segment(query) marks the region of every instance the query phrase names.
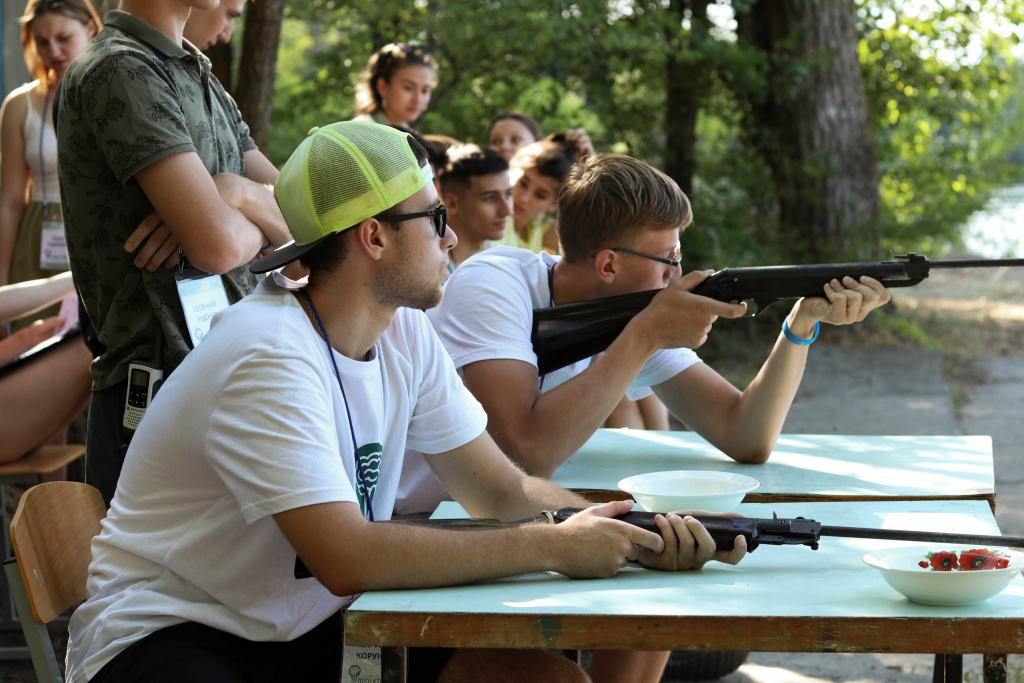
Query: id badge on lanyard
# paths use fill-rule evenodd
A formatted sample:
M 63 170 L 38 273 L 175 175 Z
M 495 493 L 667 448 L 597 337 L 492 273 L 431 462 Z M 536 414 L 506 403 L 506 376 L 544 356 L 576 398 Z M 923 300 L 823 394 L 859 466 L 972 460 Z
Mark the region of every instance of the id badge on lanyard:
M 341 683 L 380 683 L 382 676 L 382 663 L 381 658 L 382 654 L 380 646 L 358 646 L 345 643 L 343 634 L 343 650 Z
M 211 322 L 215 314 L 229 306 L 229 300 L 221 276 L 202 271 L 189 264 L 180 251 L 179 254 L 180 267 L 174 278 L 193 349 L 199 344 L 209 331 Z
M 70 268 L 67 246 L 60 204 L 56 203 L 44 204 L 44 210 L 40 243 L 40 256 L 39 265 L 41 270 L 54 270 L 65 271 Z

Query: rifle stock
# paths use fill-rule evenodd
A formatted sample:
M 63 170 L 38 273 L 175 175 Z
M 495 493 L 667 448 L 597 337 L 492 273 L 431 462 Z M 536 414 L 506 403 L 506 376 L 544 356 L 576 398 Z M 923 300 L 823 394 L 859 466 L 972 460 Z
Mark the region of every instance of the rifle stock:
M 930 262 L 922 255 L 912 253 L 895 257 L 894 261 L 796 266 L 777 266 L 723 269 L 710 276 L 690 292 L 725 302 L 747 302 L 749 314 L 755 316 L 777 301 L 813 296 L 823 296 L 824 284 L 834 279 L 872 277 L 889 288 L 915 286 L 927 278 L 931 268 L 960 268 L 1024 266 L 1024 259 L 979 259 Z M 538 372 L 542 375 L 588 358 L 605 350 L 635 315 L 645 308 L 660 290 L 651 290 L 620 296 L 534 310 L 531 339 L 538 361 Z

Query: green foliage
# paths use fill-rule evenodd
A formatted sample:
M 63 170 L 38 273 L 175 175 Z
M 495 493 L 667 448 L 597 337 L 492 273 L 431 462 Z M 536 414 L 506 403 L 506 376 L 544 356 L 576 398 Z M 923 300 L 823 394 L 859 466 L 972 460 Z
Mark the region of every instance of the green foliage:
M 884 0 L 861 1 L 859 9 L 862 37 L 859 48 L 881 176 L 880 189 L 884 207 L 883 224 L 891 248 L 900 251 L 915 247 L 932 253 L 958 238 L 958 229 L 974 211 L 982 208 L 994 189 L 1020 179 L 1021 167 L 1010 163 L 1010 152 L 1023 141 L 1020 90 L 1024 73 L 1009 55 L 1018 38 L 991 30 L 992 22 L 1019 21 L 1021 9 L 1015 4 L 986 3 L 984 13 L 977 2 L 948 2 L 935 6 L 932 14 L 917 13 L 912 5 Z
M 355 87 L 371 53 L 388 41 L 417 40 L 433 47 L 440 66 L 430 109 L 416 125 L 421 132 L 446 134 L 462 140 L 484 142 L 488 123 L 499 110 L 520 109 L 538 118 L 547 133 L 581 125 L 586 127 L 599 151 L 625 152 L 661 167 L 665 158 L 666 64 L 670 56 L 685 66 L 701 86 L 696 150 L 697 170 L 692 193 L 695 221 L 683 238 L 687 267 L 755 266 L 779 261 L 787 251 L 777 220 L 778 204 L 767 168 L 744 129 L 749 92 L 791 92 L 830 57 L 826 52 L 802 63 L 782 60 L 772 79 L 763 55 L 737 44 L 728 24 L 730 12 L 746 11 L 755 0 L 721 0 L 710 5 L 715 17 L 723 17 L 707 34 L 694 30 L 693 0 L 417 0 L 400 3 L 389 0 L 312 0 L 287 5 L 279 64 L 270 153 L 272 161 L 281 164 L 310 127 L 352 117 Z M 1008 164 L 1009 152 L 1024 141 L 1019 88 L 1024 74 L 1009 54 L 1016 35 L 996 29 L 1024 22 L 1021 8 L 1014 2 L 856 0 L 861 58 L 883 203 L 882 225 L 885 247 L 936 254 L 956 240 L 959 227 L 996 187 L 1010 182 L 1021 167 Z

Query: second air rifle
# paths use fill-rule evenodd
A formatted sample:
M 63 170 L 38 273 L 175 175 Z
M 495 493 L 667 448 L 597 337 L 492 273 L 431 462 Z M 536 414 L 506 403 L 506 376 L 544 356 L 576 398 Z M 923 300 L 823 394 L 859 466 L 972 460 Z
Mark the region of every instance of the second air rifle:
M 715 542 L 717 550 L 732 550 L 737 535 L 745 538 L 748 551 L 752 551 L 760 545 L 805 545 L 818 550 L 820 537 L 825 536 L 965 545 L 980 548 L 988 546 L 1024 548 L 1024 538 L 1018 537 L 822 525 L 815 520 L 802 518 L 759 518 L 704 516 L 693 515 L 708 531 Z M 457 530 L 490 529 L 542 523 L 560 523 L 579 513 L 582 509 L 565 508 L 513 522 L 503 523 L 497 520 L 468 518 L 462 519 L 393 520 L 394 523 L 410 524 Z M 615 518 L 656 533 L 661 533 L 654 521 L 655 512 L 632 511 Z
M 726 517 L 693 515 L 707 530 L 715 542 L 717 550 L 732 550 L 737 536 L 744 536 L 748 552 L 754 550 L 760 545 L 805 545 L 817 551 L 821 536 L 890 540 L 942 544 L 958 544 L 975 548 L 1002 547 L 1024 548 L 1024 538 L 1018 537 L 838 526 L 824 525 L 814 520 L 801 517 L 780 518 L 775 515 L 771 518 Z M 564 508 L 554 511 L 547 511 L 535 516 L 511 522 L 504 522 L 494 519 L 466 518 L 442 519 L 398 519 L 379 523 L 402 524 L 451 530 L 463 530 L 467 531 L 506 528 L 537 524 L 556 524 L 566 521 L 583 510 L 578 508 Z M 653 512 L 631 511 L 615 518 L 660 535 Z M 295 579 L 303 579 L 313 576 L 301 559 L 296 556 Z
M 888 288 L 914 286 L 926 279 L 933 268 L 983 268 L 1024 266 L 1024 259 L 967 259 L 930 262 L 924 255 L 911 253 L 892 257 L 893 261 L 817 265 L 726 268 L 714 273 L 690 291 L 695 294 L 730 303 L 747 302 L 748 315 L 756 316 L 778 300 L 824 296 L 824 285 L 834 279 L 872 277 Z M 533 310 L 531 341 L 538 360 L 538 372 L 543 375 L 605 351 L 634 316 L 646 307 L 660 290 L 650 290 L 626 295 Z

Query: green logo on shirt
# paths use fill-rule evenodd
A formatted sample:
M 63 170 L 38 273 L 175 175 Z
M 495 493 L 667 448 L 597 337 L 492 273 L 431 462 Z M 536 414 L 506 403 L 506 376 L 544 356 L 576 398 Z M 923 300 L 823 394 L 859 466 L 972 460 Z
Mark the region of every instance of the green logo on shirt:
M 360 481 L 360 473 L 356 471 L 356 489 L 359 505 L 363 515 L 367 516 L 368 506 L 367 499 L 372 503 L 379 475 L 383 446 L 378 443 L 371 443 L 359 447 L 358 456 L 362 471 L 362 477 Z M 365 482 L 366 491 L 362 490 Z

